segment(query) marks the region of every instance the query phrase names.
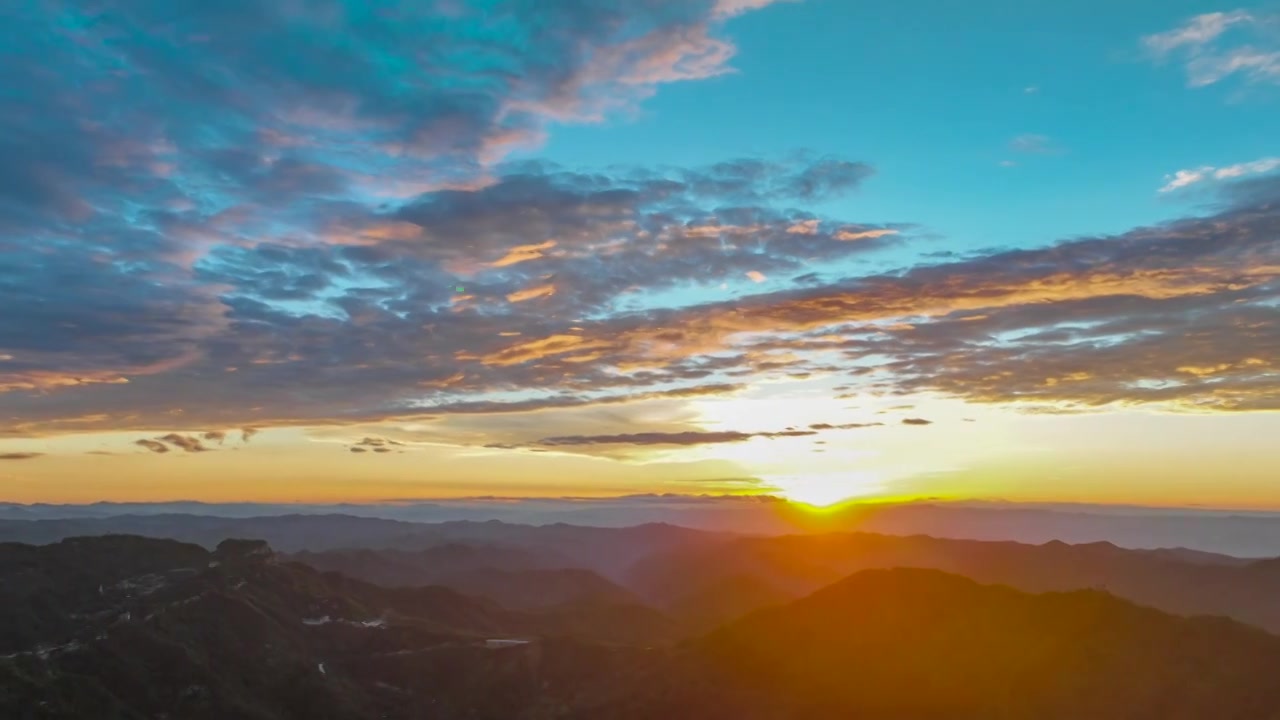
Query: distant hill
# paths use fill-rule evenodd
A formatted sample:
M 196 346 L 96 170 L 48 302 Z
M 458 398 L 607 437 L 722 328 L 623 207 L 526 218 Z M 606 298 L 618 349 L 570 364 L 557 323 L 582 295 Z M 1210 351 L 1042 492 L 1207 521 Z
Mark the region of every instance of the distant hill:
M 585 600 L 644 605 L 642 601 L 631 592 L 589 570 L 569 567 L 569 560 L 557 560 L 551 552 L 539 554 L 516 548 L 464 545 L 455 543 L 419 551 L 376 550 L 363 549 L 296 553 L 288 557 L 321 570 L 335 572 L 388 587 L 434 585 L 448 587 L 470 595 L 488 598 L 510 609 L 543 609 Z
M 569 567 L 571 561 L 548 552 L 538 553 L 516 547 L 489 545 L 472 545 L 453 542 L 420 550 L 354 548 L 313 552 L 306 550 L 290 554 L 288 558 L 325 571 L 332 571 L 388 587 L 439 584 L 440 578 L 482 570 L 515 571 Z
M 680 618 L 686 613 L 690 596 L 711 595 L 729 579 L 741 586 L 747 580 L 773 589 L 784 598 L 798 598 L 859 570 L 900 567 L 932 568 L 1033 592 L 1097 588 L 1144 605 L 1183 615 L 1205 614 L 1226 616 L 1280 633 L 1280 565 L 1275 560 L 1246 563 L 1207 561 L 1200 555 L 1122 549 L 1108 543 L 1070 545 L 1055 541 L 1040 545 L 851 533 L 737 539 L 649 557 L 635 566 L 626 583 L 643 597 Z M 752 608 L 754 589 L 744 592 L 727 587 L 719 600 L 725 612 L 708 616 L 710 605 L 704 603 L 698 611 L 703 625 L 731 620 Z M 779 597 L 765 596 L 754 607 L 777 603 Z
M 83 518 L 31 520 L 0 520 L 0 541 L 45 544 L 71 537 L 124 534 L 173 539 L 212 548 L 226 538 L 252 537 L 265 540 L 278 551 L 289 552 L 342 550 L 356 548 L 415 551 L 453 544 L 521 549 L 541 567 L 581 567 L 611 578 L 621 577 L 634 562 L 651 554 L 679 547 L 688 547 L 728 536 L 663 524 L 650 524 L 618 529 L 567 525 L 518 525 L 498 521 L 423 523 L 335 514 L 295 515 L 237 518 L 181 514 L 160 514 Z
M 817 512 L 768 496 L 711 497 L 667 494 L 604 498 L 476 498 L 428 501 L 407 500 L 367 504 L 243 503 L 161 502 L 157 503 L 21 504 L 0 502 L 0 521 L 179 515 L 229 519 L 305 515 L 354 516 L 422 523 L 495 520 L 526 525 L 565 523 L 580 526 L 623 528 L 657 522 L 712 531 L 770 535 L 853 531 L 1040 544 L 1054 540 L 1077 544 L 1105 541 L 1134 549 L 1188 548 L 1182 559 L 1209 562 L 1234 562 L 1234 556 L 1254 559 L 1280 555 L 1280 512 L 1234 511 L 1203 508 L 1167 508 L 1069 503 L 1019 503 L 999 501 L 919 501 L 903 503 L 854 503 Z M 313 550 L 373 545 L 363 543 L 307 546 Z M 5 535 L 0 523 L 0 539 L 40 542 L 49 541 Z M 100 534 L 85 526 L 61 536 Z M 151 534 L 132 527 L 113 527 L 112 532 Z M 275 538 L 272 545 L 286 551 L 299 549 Z M 247 530 L 235 536 L 267 537 Z M 164 535 L 190 541 L 190 537 Z
M 860 718 L 873 720 L 1259 720 L 1280 718 L 1280 684 L 1274 682 L 1274 669 L 1280 661 L 1280 638 L 1223 619 L 1179 618 L 1136 606 L 1095 590 L 1035 596 L 930 570 L 901 569 L 862 572 L 792 604 L 760 611 L 710 634 L 666 665 L 640 677 L 579 717 L 607 717 L 619 720 L 693 716 L 705 720 L 763 720 L 799 718 Z
M 696 583 L 685 593 L 676 593 L 675 599 L 667 607 L 669 614 L 683 624 L 689 634 L 695 634 L 707 631 L 725 622 L 737 619 L 761 608 L 787 603 L 796 597 L 794 593 L 782 590 L 757 575 L 747 574 L 738 574 L 712 578 L 707 583 Z

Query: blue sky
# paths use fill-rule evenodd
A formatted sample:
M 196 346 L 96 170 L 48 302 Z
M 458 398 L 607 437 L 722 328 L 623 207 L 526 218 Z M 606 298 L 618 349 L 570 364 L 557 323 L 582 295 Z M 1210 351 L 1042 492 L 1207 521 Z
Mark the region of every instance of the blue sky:
M 0 32 L 0 308 L 0 367 L 0 497 L 28 498 L 315 497 L 359 499 L 469 493 L 781 492 L 795 498 L 926 495 L 1147 503 L 1176 486 L 1177 502 L 1280 506 L 1267 442 L 1280 424 L 1280 4 L 1189 2 L 844 2 L 840 0 L 226 0 L 109 0 L 95 5 L 32 0 Z M 79 482 L 96 463 L 112 463 L 101 486 Z
M 601 123 L 559 127 L 539 153 L 570 165 L 707 162 L 738 155 L 781 154 L 803 147 L 867 160 L 878 173 L 855 194 L 822 208 L 833 213 L 854 212 L 879 222 L 916 222 L 940 234 L 947 249 L 1033 245 L 1083 234 L 1110 233 L 1188 213 L 1190 201 L 1158 195 L 1164 175 L 1186 167 L 1230 165 L 1280 153 L 1275 114 L 1280 113 L 1278 93 L 1235 80 L 1190 90 L 1180 62 L 1153 63 L 1139 39 L 1175 28 L 1196 15 L 1240 8 L 1264 12 L 1268 4 L 1135 0 L 1121 4 L 1093 1 L 1052 3 L 1009 0 L 919 5 L 814 0 L 778 5 L 733 19 L 728 26 L 738 50 L 731 73 L 695 83 L 665 87 L 636 111 Z M 1043 135 L 1050 153 L 1021 152 L 1010 148 L 1016 137 Z

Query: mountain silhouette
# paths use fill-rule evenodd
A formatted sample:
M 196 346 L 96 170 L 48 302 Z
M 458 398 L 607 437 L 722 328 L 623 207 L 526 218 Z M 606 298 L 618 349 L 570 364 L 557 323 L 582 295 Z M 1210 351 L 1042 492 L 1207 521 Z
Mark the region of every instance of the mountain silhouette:
M 1280 565 L 1275 561 L 1206 561 L 1199 553 L 1188 559 L 1180 553 L 1130 550 L 1107 543 L 1072 545 L 1055 541 L 1039 545 L 1004 542 L 941 539 L 924 536 L 893 536 L 862 533 L 834 533 L 830 534 L 743 538 L 653 555 L 633 566 L 627 585 L 658 606 L 681 618 L 690 596 L 711 593 L 728 579 L 774 589 L 784 599 L 798 598 L 860 570 L 901 567 L 932 568 L 1032 592 L 1098 588 L 1135 602 L 1182 615 L 1222 615 L 1280 633 Z M 732 600 L 720 597 L 724 612 L 699 618 L 703 625 L 726 622 L 751 609 L 778 602 L 778 597 L 764 596 L 752 606 L 750 591 Z
M 1280 660 L 1280 639 L 1226 619 L 1181 618 L 1137 606 L 1096 590 L 1033 595 L 932 570 L 896 569 L 864 571 L 790 604 L 761 610 L 715 631 L 686 649 L 683 654 L 579 717 L 643 718 L 684 717 L 739 719 L 828 718 L 987 720 L 1190 720 L 1194 719 L 1255 720 L 1280 717 L 1280 685 L 1274 682 L 1274 664 Z

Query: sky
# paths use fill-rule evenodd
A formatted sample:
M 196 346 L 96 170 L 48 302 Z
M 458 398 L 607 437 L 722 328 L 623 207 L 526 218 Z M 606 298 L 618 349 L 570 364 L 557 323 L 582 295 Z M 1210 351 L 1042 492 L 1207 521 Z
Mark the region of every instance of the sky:
M 1280 508 L 1280 34 L 1280 4 L 1154 0 L 1030 3 L 996 0 L 919 5 L 818 0 L 226 0 L 29 0 L 0 32 L 0 501 L 21 502 L 163 501 L 371 502 L 390 498 L 770 494 L 818 505 L 844 500 L 937 498 Z

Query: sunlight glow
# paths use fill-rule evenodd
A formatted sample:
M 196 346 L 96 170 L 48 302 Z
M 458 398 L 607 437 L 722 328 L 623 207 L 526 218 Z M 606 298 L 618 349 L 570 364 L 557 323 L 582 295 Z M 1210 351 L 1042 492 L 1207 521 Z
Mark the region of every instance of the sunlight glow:
M 872 472 L 850 472 L 785 476 L 769 476 L 762 478 L 768 483 L 776 487 L 781 495 L 794 502 L 823 508 L 846 500 L 874 495 L 884 490 L 884 484 L 881 478 Z

